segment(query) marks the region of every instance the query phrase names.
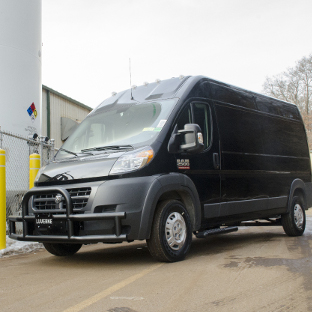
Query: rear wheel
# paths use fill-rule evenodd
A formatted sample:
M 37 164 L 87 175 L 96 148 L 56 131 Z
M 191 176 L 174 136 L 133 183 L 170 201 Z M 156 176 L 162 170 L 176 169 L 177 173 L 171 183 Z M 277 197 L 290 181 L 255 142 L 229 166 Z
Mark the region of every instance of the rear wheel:
M 74 244 L 56 243 L 43 243 L 44 246 L 47 251 L 52 254 L 58 256 L 70 256 L 74 254 L 81 248 L 82 244 Z
M 190 217 L 187 210 L 182 203 L 176 200 L 168 200 L 160 203 L 157 207 L 152 228 L 150 239 L 147 240 L 147 246 L 152 256 L 158 261 L 171 262 L 183 260 L 190 247 L 192 238 L 192 229 Z
M 282 225 L 284 230 L 287 235 L 292 236 L 300 236 L 304 233 L 306 222 L 306 218 L 303 200 L 298 196 L 293 196 L 291 207 L 289 213 L 282 215 Z

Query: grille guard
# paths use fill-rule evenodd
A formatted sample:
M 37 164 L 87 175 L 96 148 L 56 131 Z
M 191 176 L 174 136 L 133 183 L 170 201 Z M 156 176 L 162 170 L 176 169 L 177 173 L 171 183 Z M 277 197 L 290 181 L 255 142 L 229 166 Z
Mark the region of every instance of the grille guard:
M 22 216 L 9 216 L 9 222 L 10 238 L 22 241 L 52 242 L 55 243 L 79 243 L 83 244 L 101 242 L 119 242 L 127 240 L 127 235 L 121 233 L 121 219 L 126 219 L 126 212 L 99 213 L 81 214 L 74 214 L 73 209 L 72 200 L 67 190 L 60 187 L 41 187 L 39 188 L 34 188 L 26 193 L 22 201 Z M 29 235 L 28 226 L 28 222 L 35 222 L 35 215 L 28 215 L 28 204 L 31 197 L 35 195 L 46 194 L 52 194 L 56 192 L 59 193 L 64 197 L 66 204 L 66 209 L 37 210 L 36 213 L 48 213 L 52 214 L 52 219 L 59 221 L 67 221 L 67 229 L 68 235 Z M 74 221 L 84 221 L 105 220 L 112 219 L 115 221 L 115 234 L 92 235 L 76 236 L 74 234 Z M 23 234 L 16 234 L 16 222 L 23 222 Z M 65 212 L 65 214 L 53 214 L 53 213 Z

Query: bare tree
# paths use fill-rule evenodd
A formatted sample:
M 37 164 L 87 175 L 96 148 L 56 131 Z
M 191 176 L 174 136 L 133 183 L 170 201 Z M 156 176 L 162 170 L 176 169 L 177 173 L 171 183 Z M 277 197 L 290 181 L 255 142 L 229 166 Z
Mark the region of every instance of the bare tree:
M 304 57 L 296 63 L 296 64 L 293 68 L 289 68 L 284 72 L 271 78 L 267 77 L 263 85 L 263 93 L 282 100 L 293 103 L 298 106 L 304 121 L 308 136 L 310 148 L 312 148 L 312 53 L 308 57 Z

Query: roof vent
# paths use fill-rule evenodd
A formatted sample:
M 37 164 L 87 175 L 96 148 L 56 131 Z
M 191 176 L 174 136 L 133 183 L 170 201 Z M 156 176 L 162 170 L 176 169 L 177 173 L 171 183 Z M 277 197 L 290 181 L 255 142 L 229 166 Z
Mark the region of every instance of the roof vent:
M 143 84 L 145 85 L 143 86 L 147 86 L 149 83 L 145 81 Z
M 179 78 L 181 80 L 185 78 L 185 76 L 184 75 L 180 75 Z
M 159 79 L 154 80 L 157 82 L 155 83 L 160 83 L 162 81 Z
M 116 92 L 112 92 L 111 95 L 114 96 L 118 93 Z

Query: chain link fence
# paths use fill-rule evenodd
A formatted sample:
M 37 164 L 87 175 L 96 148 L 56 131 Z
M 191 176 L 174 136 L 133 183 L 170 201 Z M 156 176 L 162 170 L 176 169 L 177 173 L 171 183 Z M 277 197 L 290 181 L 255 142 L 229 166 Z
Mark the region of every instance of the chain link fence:
M 45 165 L 51 161 L 54 155 L 54 140 L 48 140 L 48 138 L 43 137 L 39 137 L 35 135 L 31 138 L 24 137 L 0 130 L 0 148 L 5 150 L 6 156 L 6 216 L 18 214 L 21 210 L 21 202 L 24 195 L 29 188 L 29 155 L 36 153 L 41 156 L 41 166 Z

